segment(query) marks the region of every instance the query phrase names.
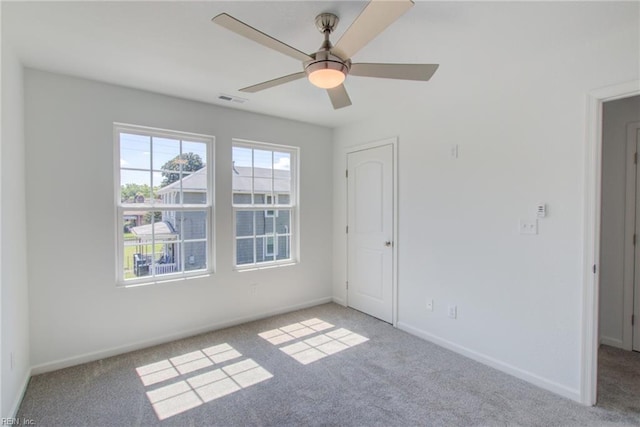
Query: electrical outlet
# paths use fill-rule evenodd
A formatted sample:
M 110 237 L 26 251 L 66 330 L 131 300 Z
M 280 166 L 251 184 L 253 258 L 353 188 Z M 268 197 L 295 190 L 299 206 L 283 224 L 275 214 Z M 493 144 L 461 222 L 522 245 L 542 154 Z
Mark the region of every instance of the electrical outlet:
M 456 319 L 457 317 L 457 306 L 449 306 L 448 309 L 448 316 L 453 319 Z
M 249 294 L 253 296 L 256 296 L 258 292 L 258 283 L 254 283 L 249 285 Z
M 429 311 L 433 311 L 433 299 L 428 299 L 426 305 L 426 309 Z
M 537 220 L 526 220 L 520 219 L 519 224 L 519 233 L 522 234 L 533 235 L 537 235 L 538 233 L 538 227 Z

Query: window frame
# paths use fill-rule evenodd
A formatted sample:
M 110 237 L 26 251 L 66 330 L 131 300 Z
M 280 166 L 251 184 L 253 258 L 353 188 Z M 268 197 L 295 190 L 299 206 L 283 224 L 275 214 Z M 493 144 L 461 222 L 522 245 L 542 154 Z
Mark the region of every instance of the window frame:
M 116 218 L 116 287 L 128 287 L 154 284 L 188 279 L 195 277 L 211 275 L 215 272 L 215 203 L 215 189 L 214 185 L 215 169 L 215 136 L 201 134 L 113 122 L 114 153 L 114 202 Z M 120 134 L 124 133 L 157 138 L 177 139 L 183 141 L 204 143 L 206 148 L 206 181 L 207 185 L 206 196 L 206 204 L 186 204 L 183 199 L 180 203 L 170 205 L 158 205 L 154 203 L 135 204 L 123 204 L 121 198 L 121 171 Z M 159 275 L 152 275 L 129 279 L 124 278 L 124 255 L 125 249 L 124 232 L 124 211 L 155 212 L 187 212 L 202 211 L 206 212 L 206 228 L 205 237 L 201 239 L 191 239 L 185 240 L 183 235 L 180 241 L 182 246 L 204 240 L 207 253 L 206 258 L 207 268 Z M 183 270 L 186 265 L 187 257 L 185 253 L 181 251 Z M 153 174 L 153 162 L 151 159 L 149 173 Z M 151 245 L 161 244 L 153 239 Z
M 267 197 L 265 193 L 265 204 L 256 204 L 253 195 L 258 193 L 239 193 L 242 194 L 251 194 L 252 203 L 248 204 L 235 204 L 233 198 L 234 194 L 232 188 L 231 201 L 233 222 L 232 235 L 233 243 L 232 248 L 233 270 L 238 271 L 256 270 L 300 263 L 299 212 L 299 187 L 300 147 L 232 138 L 232 150 L 236 147 L 286 153 L 290 154 L 290 169 L 291 177 L 289 203 L 285 204 L 279 204 L 279 193 L 273 191 L 273 203 L 266 204 Z M 277 235 L 258 237 L 254 224 L 253 232 L 254 246 L 254 262 L 237 265 L 237 212 L 255 212 L 259 213 L 268 218 L 277 218 L 279 209 L 290 211 L 290 222 L 288 234 L 289 238 L 289 255 L 287 259 L 257 262 L 255 258 L 259 238 L 263 238 L 263 245 L 265 249 L 265 255 L 268 238 L 272 236 L 274 249 L 271 255 L 276 258 L 279 251 L 276 249 L 278 237 Z M 268 211 L 273 211 L 272 215 L 268 215 Z

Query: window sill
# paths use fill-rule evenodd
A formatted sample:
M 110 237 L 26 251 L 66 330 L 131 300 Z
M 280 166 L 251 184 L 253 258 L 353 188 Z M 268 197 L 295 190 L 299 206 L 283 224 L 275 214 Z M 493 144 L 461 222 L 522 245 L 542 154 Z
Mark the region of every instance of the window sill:
M 214 271 L 208 270 L 200 270 L 190 273 L 186 273 L 177 275 L 162 277 L 156 277 L 151 280 L 143 278 L 133 280 L 121 281 L 117 282 L 117 288 L 133 288 L 154 285 L 191 280 L 201 278 L 211 277 Z
M 298 261 L 291 260 L 287 260 L 283 262 L 272 263 L 260 265 L 240 266 L 235 266 L 234 269 L 237 272 L 241 273 L 245 272 L 263 270 L 285 267 L 293 266 L 298 264 Z

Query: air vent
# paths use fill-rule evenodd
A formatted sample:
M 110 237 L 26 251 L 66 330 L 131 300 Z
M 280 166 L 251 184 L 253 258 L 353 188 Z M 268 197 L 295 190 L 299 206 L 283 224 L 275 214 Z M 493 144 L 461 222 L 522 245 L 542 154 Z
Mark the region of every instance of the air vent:
M 237 103 L 241 104 L 246 102 L 248 100 L 247 99 L 229 95 L 225 94 L 219 94 L 218 99 L 229 102 Z

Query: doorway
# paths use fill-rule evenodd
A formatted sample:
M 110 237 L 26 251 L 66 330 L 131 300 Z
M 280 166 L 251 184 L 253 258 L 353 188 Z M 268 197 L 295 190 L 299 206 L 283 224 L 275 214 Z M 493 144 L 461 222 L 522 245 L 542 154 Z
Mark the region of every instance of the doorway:
M 603 158 L 602 154 L 603 140 L 602 132 L 603 128 L 603 104 L 607 102 L 632 97 L 640 94 L 640 79 L 626 83 L 608 87 L 593 91 L 587 95 L 587 134 L 585 176 L 585 207 L 584 271 L 582 335 L 581 382 L 580 391 L 581 401 L 587 405 L 596 405 L 597 396 L 598 358 L 598 351 L 600 343 L 599 318 L 600 293 L 601 241 L 602 174 Z
M 640 153 L 640 95 L 604 102 L 602 116 L 602 146 L 601 203 L 599 275 L 599 343 L 625 350 L 640 350 L 640 339 L 633 336 L 638 334 L 638 327 L 634 325 L 634 312 L 639 308 L 633 297 L 639 295 L 640 269 L 640 213 L 640 175 L 638 171 L 638 153 Z
M 386 322 L 395 324 L 396 266 L 397 235 L 396 228 L 396 177 L 397 141 L 393 139 L 354 148 L 347 155 L 347 305 Z
M 627 183 L 625 213 L 625 237 L 630 241 L 625 247 L 625 253 L 624 260 L 629 266 L 623 285 L 623 305 L 622 309 L 623 323 L 622 348 L 626 350 L 640 351 L 640 325 L 635 321 L 640 311 L 640 244 L 638 240 L 640 236 L 640 174 L 638 170 L 638 158 L 640 151 L 640 121 L 627 123 L 626 130 L 628 164 L 627 171 Z M 612 102 L 618 103 L 635 101 L 634 109 L 636 118 L 640 118 L 640 96 Z

